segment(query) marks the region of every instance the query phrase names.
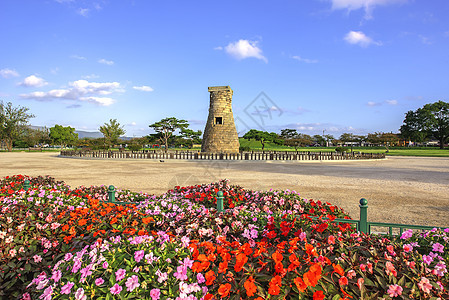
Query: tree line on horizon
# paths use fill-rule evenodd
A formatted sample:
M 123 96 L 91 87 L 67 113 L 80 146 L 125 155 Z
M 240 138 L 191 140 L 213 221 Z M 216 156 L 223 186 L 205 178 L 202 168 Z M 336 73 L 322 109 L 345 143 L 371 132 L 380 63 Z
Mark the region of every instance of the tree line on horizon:
M 5 145 L 8 151 L 12 151 L 13 147 L 25 148 L 43 144 L 62 146 L 87 147 L 93 149 L 109 149 L 114 146 L 126 144 L 132 150 L 138 150 L 146 145 L 161 144 L 167 150 L 169 146 L 191 148 L 196 144 L 200 144 L 202 132 L 189 129 L 188 121 L 172 117 L 168 117 L 149 125 L 156 133 L 126 141 L 120 139 L 126 132 L 124 128 L 117 120 L 113 119 L 99 127 L 99 131 L 103 134 L 103 138 L 85 138 L 79 139 L 75 129 L 69 126 L 65 127 L 57 124 L 51 128 L 33 129 L 29 126 L 28 121 L 35 116 L 29 112 L 29 108 L 20 106 L 14 107 L 11 102 L 6 103 L 0 102 L 0 143 Z M 289 128 L 283 129 L 278 133 L 262 131 L 254 129 L 249 130 L 243 137 L 248 140 L 255 140 L 260 142 L 263 150 L 267 142 L 296 148 L 314 145 L 325 146 L 347 144 L 351 145 L 364 142 L 376 145 L 391 146 L 398 145 L 400 141 L 409 141 L 419 143 L 431 140 L 438 140 L 441 150 L 449 139 L 449 102 L 440 101 L 426 104 L 414 111 L 410 110 L 406 114 L 399 134 L 380 132 L 370 133 L 364 136 L 351 133 L 343 133 L 337 139 L 332 135 L 308 135 Z

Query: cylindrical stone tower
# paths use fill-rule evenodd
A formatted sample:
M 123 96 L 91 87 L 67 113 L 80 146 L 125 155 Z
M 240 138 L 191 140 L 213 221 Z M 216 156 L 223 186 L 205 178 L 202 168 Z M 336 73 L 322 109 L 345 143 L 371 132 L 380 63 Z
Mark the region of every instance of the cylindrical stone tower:
M 210 93 L 210 101 L 209 114 L 203 135 L 201 152 L 217 153 L 239 153 L 239 142 L 232 110 L 232 100 L 233 90 L 228 86 L 217 86 L 215 87 L 209 87 L 208 90 Z

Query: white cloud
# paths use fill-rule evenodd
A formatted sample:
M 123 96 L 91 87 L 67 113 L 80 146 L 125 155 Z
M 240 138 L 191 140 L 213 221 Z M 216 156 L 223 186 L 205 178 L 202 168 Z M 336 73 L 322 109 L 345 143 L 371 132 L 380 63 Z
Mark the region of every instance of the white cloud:
M 98 63 L 99 63 L 107 65 L 113 65 L 114 63 L 114 61 L 112 61 L 104 59 L 100 59 L 99 61 L 98 59 Z
M 242 39 L 238 41 L 233 43 L 229 43 L 225 48 L 225 50 L 228 54 L 237 59 L 240 60 L 252 57 L 262 60 L 267 63 L 267 59 L 263 56 L 262 51 L 257 45 L 257 41 L 243 40 Z
M 118 82 L 105 82 L 107 83 L 89 82 L 86 80 L 79 80 L 69 83 L 70 88 L 55 89 L 45 92 L 39 91 L 27 94 L 22 94 L 21 98 L 40 100 L 63 99 L 79 101 L 85 101 L 104 106 L 108 106 L 114 103 L 114 99 L 107 97 L 98 97 L 101 96 L 109 95 L 115 92 L 123 92 Z
M 386 102 L 385 100 L 386 104 L 391 105 L 397 105 L 398 103 L 398 101 L 396 100 L 386 100 Z
M 318 63 L 318 60 L 303 58 L 299 56 L 292 56 L 292 58 L 301 62 L 310 63 Z
M 83 60 L 87 60 L 87 58 L 79 55 L 74 54 L 76 55 L 71 55 L 70 58 L 74 59 Z
M 141 91 L 150 92 L 154 91 L 154 89 L 148 86 L 142 85 L 144 86 L 134 86 L 133 89 Z
M 22 81 L 19 85 L 26 87 L 40 87 L 44 86 L 48 84 L 43 78 L 38 77 L 34 75 L 33 75 L 26 77 L 23 82 Z
M 367 106 L 372 107 L 380 106 L 384 104 L 391 105 L 393 106 L 398 104 L 398 101 L 396 100 L 386 100 L 382 102 L 377 102 L 369 101 L 367 104 Z
M 214 50 L 223 50 L 223 47 L 219 46 L 217 47 L 215 47 Z
M 100 77 L 100 76 L 95 74 L 92 74 L 88 75 L 82 76 L 83 79 L 96 79 Z
M 361 9 L 365 9 L 365 19 L 372 19 L 372 12 L 376 6 L 384 6 L 399 3 L 403 3 L 409 0 L 330 0 L 332 3 L 332 9 L 335 10 L 342 9 L 346 9 L 349 11 Z
M 80 14 L 82 16 L 87 17 L 89 13 L 89 9 L 87 8 L 79 8 L 78 10 L 78 14 Z
M 18 77 L 19 75 L 20 74 L 16 71 L 12 69 L 5 68 L 0 70 L 0 76 L 4 77 L 2 78 L 7 78 Z
M 362 47 L 366 47 L 372 44 L 379 46 L 383 44 L 381 42 L 377 42 L 373 40 L 362 32 L 360 31 L 351 31 L 345 35 L 344 40 L 349 43 L 352 44 L 359 45 Z

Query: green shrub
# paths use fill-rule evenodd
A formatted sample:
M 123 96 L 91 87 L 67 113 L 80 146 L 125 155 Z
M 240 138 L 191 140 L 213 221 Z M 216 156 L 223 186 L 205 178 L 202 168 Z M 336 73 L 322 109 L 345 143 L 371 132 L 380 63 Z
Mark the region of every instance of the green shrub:
M 249 146 L 240 146 L 239 149 L 240 152 L 248 151 L 252 151 L 251 150 Z
M 335 151 L 338 152 L 343 152 L 341 153 L 345 152 L 349 152 L 349 149 L 346 147 L 336 147 Z

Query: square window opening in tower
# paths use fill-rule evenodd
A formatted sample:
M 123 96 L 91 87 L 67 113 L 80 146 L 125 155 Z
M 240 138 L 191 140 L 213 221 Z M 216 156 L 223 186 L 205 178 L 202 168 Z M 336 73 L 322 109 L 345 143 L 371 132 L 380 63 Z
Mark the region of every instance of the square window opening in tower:
M 215 117 L 215 125 L 222 125 L 223 123 L 223 118 L 221 117 Z

